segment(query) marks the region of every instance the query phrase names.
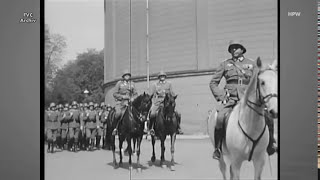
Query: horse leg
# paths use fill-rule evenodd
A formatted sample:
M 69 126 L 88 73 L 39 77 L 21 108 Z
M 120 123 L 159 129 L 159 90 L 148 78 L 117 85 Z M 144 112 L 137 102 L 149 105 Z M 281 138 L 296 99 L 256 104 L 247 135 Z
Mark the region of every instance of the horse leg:
M 164 167 L 163 166 L 163 164 L 165 160 L 164 154 L 165 156 L 165 136 L 161 138 L 161 155 L 160 166 Z
M 257 180 L 261 180 L 261 176 L 265 163 L 265 159 L 266 157 L 264 153 L 260 156 L 261 157 L 255 158 L 253 159 L 254 171 L 254 179 Z
M 115 149 L 115 136 L 112 136 L 111 142 L 111 146 L 113 154 L 113 161 L 114 167 L 115 169 L 118 165 L 116 160 Z
M 223 179 L 226 180 L 226 164 L 223 158 L 223 156 L 221 156 L 219 162 L 219 167 L 221 172 L 223 176 Z M 231 170 L 230 173 L 231 175 Z
M 239 180 L 240 178 L 240 171 L 242 163 L 242 161 L 237 160 L 235 161 L 231 164 L 230 173 L 230 179 Z
M 123 158 L 122 155 L 122 147 L 124 139 L 124 137 L 123 139 L 120 135 L 119 137 L 119 148 L 120 160 L 119 165 L 121 166 L 123 164 L 122 159 Z
M 128 147 L 127 146 L 129 157 L 129 168 L 132 169 L 132 158 L 131 160 L 132 152 L 131 141 L 131 137 L 127 137 L 127 141 Z
M 134 155 L 136 151 L 136 147 L 134 146 L 136 146 L 137 138 L 133 138 L 133 153 Z
M 176 136 L 176 132 L 174 132 L 171 136 L 171 170 L 174 170 L 175 163 L 174 158 L 175 146 Z
M 155 137 L 153 136 L 151 136 L 152 140 L 152 145 L 153 151 L 151 159 L 152 163 L 154 163 L 156 159 L 155 152 L 155 147 L 154 149 L 155 143 Z
M 137 157 L 137 162 L 138 168 L 138 172 L 141 172 L 140 157 L 140 148 L 143 136 L 139 137 L 137 139 L 137 155 L 136 153 Z

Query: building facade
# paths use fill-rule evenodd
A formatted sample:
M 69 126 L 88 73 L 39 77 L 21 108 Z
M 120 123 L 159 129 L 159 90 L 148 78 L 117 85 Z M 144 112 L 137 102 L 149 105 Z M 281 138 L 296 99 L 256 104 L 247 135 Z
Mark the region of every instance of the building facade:
M 168 72 L 168 78 L 173 84 L 174 91 L 178 94 L 177 103 L 177 109 L 182 113 L 182 127 L 186 133 L 200 133 L 206 130 L 206 119 L 208 112 L 216 103 L 209 88 L 209 84 L 213 68 L 231 56 L 227 50 L 230 40 L 242 40 L 247 50 L 245 56 L 251 59 L 256 59 L 259 55 L 264 63 L 270 63 L 277 58 L 277 1 L 268 0 L 143 0 L 105 0 L 105 45 L 104 84 L 105 99 L 107 103 L 114 104 L 113 93 L 113 87 L 120 78 L 124 69 L 131 69 L 132 77 L 137 86 L 138 93 L 149 92 L 148 86 L 155 82 L 157 73 L 161 70 Z M 150 83 L 147 82 L 147 74 L 150 74 Z

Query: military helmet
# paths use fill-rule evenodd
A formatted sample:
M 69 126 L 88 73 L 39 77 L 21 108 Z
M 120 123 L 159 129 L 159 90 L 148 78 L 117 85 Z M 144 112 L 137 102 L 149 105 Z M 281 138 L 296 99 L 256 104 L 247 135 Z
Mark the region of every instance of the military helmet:
M 83 107 L 83 104 L 81 103 L 79 103 L 79 107 Z
M 97 104 L 96 102 L 94 105 L 94 108 L 98 108 L 99 106 L 98 102 Z
M 69 110 L 69 104 L 67 102 L 64 107 L 64 108 L 68 108 Z
M 111 110 L 111 106 L 112 105 L 108 104 L 106 106 L 107 110 L 109 107 Z
M 126 75 L 130 75 L 131 77 L 131 72 L 130 71 L 126 69 L 126 70 L 123 71 L 123 73 L 122 77 L 124 77 Z
M 240 46 L 240 49 L 241 47 L 243 51 L 243 55 L 246 51 L 246 49 L 243 44 L 242 41 L 235 40 L 231 40 L 229 43 L 228 52 L 231 53 L 231 51 L 232 47 L 236 46 Z
M 105 103 L 103 102 L 101 102 L 100 107 L 105 107 Z
M 50 108 L 53 107 L 55 107 L 56 106 L 54 102 L 53 102 L 51 103 L 50 104 Z
M 61 104 L 59 104 L 58 107 L 59 111 L 61 109 L 63 109 L 63 105 Z
M 86 103 L 85 102 L 83 106 L 85 107 L 88 107 L 88 104 Z
M 78 105 L 76 101 L 73 101 L 72 104 L 72 106 L 77 105 Z
M 158 75 L 158 79 L 160 76 L 165 76 L 166 78 L 167 74 L 163 71 L 160 71 Z
M 92 102 L 90 102 L 88 106 L 90 109 L 90 106 L 93 106 L 94 108 L 94 103 Z

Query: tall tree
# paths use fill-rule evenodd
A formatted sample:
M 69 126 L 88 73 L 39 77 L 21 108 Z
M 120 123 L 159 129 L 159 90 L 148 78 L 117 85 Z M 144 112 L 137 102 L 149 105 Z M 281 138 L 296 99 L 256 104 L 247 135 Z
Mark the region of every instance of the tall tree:
M 100 102 L 104 100 L 104 95 L 102 87 L 103 83 L 103 62 L 104 56 L 103 51 L 97 51 L 93 49 L 88 49 L 87 52 L 82 53 L 78 55 L 76 60 L 68 63 L 62 69 L 58 70 L 56 75 L 53 81 L 53 98 L 56 102 L 61 103 L 70 102 L 74 100 L 81 102 L 90 102 L 88 101 Z M 86 88 L 90 93 L 88 97 L 86 98 L 83 92 Z

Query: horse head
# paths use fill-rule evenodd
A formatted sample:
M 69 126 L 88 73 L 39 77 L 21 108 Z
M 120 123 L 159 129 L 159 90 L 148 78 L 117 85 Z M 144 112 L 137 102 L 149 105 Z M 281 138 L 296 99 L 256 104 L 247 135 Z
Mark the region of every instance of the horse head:
M 278 100 L 277 91 L 278 93 L 277 84 L 277 62 L 275 61 L 271 64 L 273 65 L 265 66 L 263 65 L 261 60 L 259 56 L 256 61 L 256 67 L 258 67 L 254 69 L 253 75 L 245 93 L 244 101 L 250 102 L 258 107 L 265 108 L 272 117 L 273 118 L 277 118 L 278 114 Z
M 133 105 L 139 113 L 140 113 L 145 116 L 148 114 L 149 110 L 151 107 L 152 102 L 151 101 L 152 99 L 150 95 L 144 92 L 144 93 L 140 95 L 133 101 Z
M 259 70 L 257 79 L 257 86 L 260 96 L 260 100 L 265 106 L 267 110 L 273 118 L 277 118 L 278 114 L 278 84 L 277 79 L 278 81 L 277 70 L 277 61 L 274 61 L 271 66 L 263 67 L 260 58 L 258 58 L 257 62 L 257 66 L 259 61 L 260 61 L 260 65 L 259 67 L 258 65 Z
M 164 111 L 166 116 L 172 118 L 173 114 L 175 110 L 176 103 L 175 101 L 177 97 L 177 95 L 174 96 L 168 93 L 166 93 L 164 100 Z

